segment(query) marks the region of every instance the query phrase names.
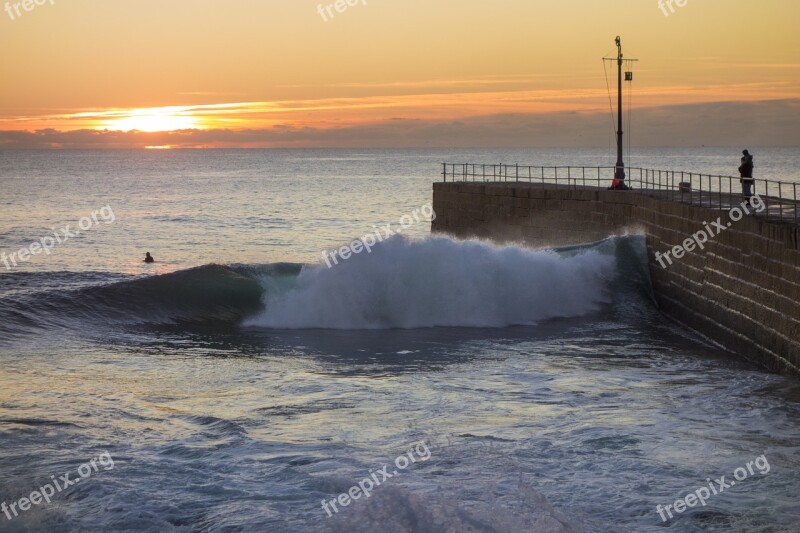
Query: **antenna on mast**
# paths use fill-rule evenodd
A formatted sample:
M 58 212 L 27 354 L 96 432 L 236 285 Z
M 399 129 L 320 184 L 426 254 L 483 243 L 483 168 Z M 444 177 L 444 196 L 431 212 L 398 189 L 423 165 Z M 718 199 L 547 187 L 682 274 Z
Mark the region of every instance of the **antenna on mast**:
M 623 79 L 622 74 L 624 61 L 639 61 L 636 59 L 625 59 L 622 52 L 621 37 L 617 36 L 615 41 L 618 51 L 617 58 L 604 58 L 604 61 L 617 61 L 618 71 L 618 112 L 616 134 L 617 132 L 617 160 L 615 168 L 615 173 L 611 188 L 624 190 L 629 188 L 624 181 L 626 176 L 623 155 L 623 94 L 622 85 Z M 625 71 L 625 81 L 633 81 L 633 76 L 632 71 Z

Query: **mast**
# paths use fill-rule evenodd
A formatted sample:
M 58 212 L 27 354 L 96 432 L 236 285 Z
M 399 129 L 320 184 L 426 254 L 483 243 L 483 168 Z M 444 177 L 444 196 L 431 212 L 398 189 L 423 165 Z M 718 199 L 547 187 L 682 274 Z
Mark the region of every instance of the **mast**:
M 624 184 L 625 175 L 623 153 L 623 102 L 622 75 L 623 57 L 621 43 L 621 39 L 618 35 L 615 40 L 618 50 L 617 64 L 618 66 L 618 115 L 617 138 L 617 159 L 615 171 L 615 180 L 622 181 L 618 185 Z
M 616 131 L 617 135 L 617 161 L 615 167 L 614 179 L 611 188 L 614 189 L 629 189 L 624 181 L 626 176 L 625 171 L 623 148 L 623 67 L 625 61 L 632 62 L 638 60 L 634 59 L 624 59 L 621 43 L 621 39 L 618 35 L 615 40 L 618 52 L 616 58 L 604 58 L 604 61 L 617 61 L 618 99 L 618 107 Z M 633 81 L 633 73 L 630 71 L 625 71 L 624 81 Z

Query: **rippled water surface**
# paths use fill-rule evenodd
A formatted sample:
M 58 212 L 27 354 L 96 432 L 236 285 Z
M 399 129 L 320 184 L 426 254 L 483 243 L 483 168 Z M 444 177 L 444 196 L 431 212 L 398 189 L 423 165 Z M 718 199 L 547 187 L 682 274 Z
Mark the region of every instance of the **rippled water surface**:
M 108 204 L 116 217 L 11 270 L 0 265 L 0 503 L 17 504 L 18 516 L 0 514 L 0 531 L 497 531 L 501 532 L 800 531 L 800 382 L 763 372 L 687 333 L 660 315 L 650 296 L 641 237 L 617 238 L 568 249 L 532 250 L 429 237 L 429 224 L 414 224 L 405 233 L 328 270 L 320 255 L 430 202 L 431 184 L 443 159 L 589 164 L 599 151 L 433 151 L 116 152 L 0 153 L 0 252 L 9 253 Z M 664 522 L 656 511 L 724 476 L 730 487 Z M 653 150 L 648 156 L 663 168 L 672 158 L 696 162 L 692 169 L 711 172 L 725 163 L 726 151 L 670 153 Z M 22 512 L 19 500 L 67 473 L 80 481 Z M 784 150 L 765 151 L 796 170 L 797 156 Z M 369 497 L 351 491 L 366 479 L 375 481 Z M 81 479 L 77 469 L 94 459 L 99 467 Z M 140 263 L 145 250 L 154 253 L 156 265 Z M 397 459 L 411 453 L 415 461 L 400 469 Z M 360 495 L 345 505 L 338 498 L 347 493 Z

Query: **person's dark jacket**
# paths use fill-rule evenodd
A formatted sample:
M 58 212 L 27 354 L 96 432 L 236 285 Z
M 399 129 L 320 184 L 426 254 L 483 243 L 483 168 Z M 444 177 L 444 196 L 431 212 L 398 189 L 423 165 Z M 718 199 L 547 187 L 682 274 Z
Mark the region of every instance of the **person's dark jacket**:
M 753 179 L 753 173 L 754 165 L 752 156 L 743 156 L 742 159 L 742 163 L 738 170 L 739 170 L 742 179 Z

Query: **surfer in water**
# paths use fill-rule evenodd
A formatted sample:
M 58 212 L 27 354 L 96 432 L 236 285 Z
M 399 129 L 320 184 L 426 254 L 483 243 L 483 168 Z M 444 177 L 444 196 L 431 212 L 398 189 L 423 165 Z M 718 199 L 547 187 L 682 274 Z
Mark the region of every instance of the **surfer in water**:
M 144 260 L 145 263 L 154 263 L 154 259 L 151 255 L 150 252 L 146 252 L 146 256 Z

